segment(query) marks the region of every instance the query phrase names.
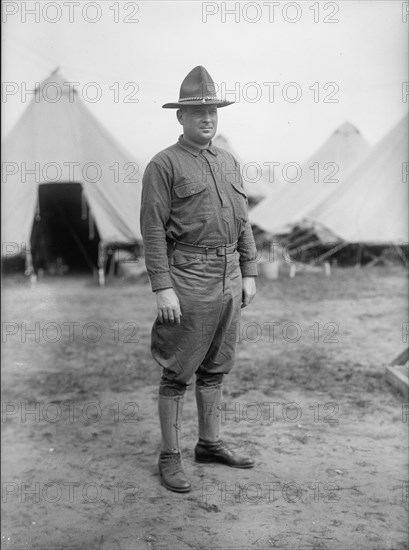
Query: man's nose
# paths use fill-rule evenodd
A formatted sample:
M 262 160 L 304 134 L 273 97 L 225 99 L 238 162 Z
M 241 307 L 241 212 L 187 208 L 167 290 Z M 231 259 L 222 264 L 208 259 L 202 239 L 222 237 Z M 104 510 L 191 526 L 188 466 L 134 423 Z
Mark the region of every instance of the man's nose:
M 211 119 L 210 111 L 206 110 L 204 110 L 202 116 L 203 120 L 208 121 L 212 120 Z

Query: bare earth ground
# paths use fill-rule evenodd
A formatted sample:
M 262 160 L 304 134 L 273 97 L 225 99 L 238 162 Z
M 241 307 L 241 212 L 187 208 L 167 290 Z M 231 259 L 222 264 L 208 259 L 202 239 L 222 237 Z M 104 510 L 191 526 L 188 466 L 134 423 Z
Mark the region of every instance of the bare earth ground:
M 192 453 L 198 432 L 193 388 L 187 392 L 184 415 L 182 446 L 185 469 L 194 484 L 191 494 L 173 494 L 160 485 L 156 465 L 159 446 L 156 387 L 161 373 L 151 360 L 149 347 L 150 329 L 154 316 L 154 298 L 146 281 L 135 283 L 117 281 L 102 290 L 89 279 L 69 277 L 45 280 L 32 289 L 19 278 L 5 278 L 3 283 L 3 443 L 2 548 L 73 549 L 262 549 L 401 550 L 408 548 L 408 423 L 404 398 L 384 383 L 384 368 L 405 346 L 402 330 L 406 321 L 407 275 L 403 268 L 337 269 L 329 279 L 320 274 L 303 274 L 271 282 L 259 280 L 259 292 L 255 302 L 243 312 L 237 366 L 226 379 L 222 420 L 224 439 L 255 456 L 257 463 L 253 470 L 237 470 L 218 465 L 196 465 Z M 39 331 L 26 334 L 24 328 Z

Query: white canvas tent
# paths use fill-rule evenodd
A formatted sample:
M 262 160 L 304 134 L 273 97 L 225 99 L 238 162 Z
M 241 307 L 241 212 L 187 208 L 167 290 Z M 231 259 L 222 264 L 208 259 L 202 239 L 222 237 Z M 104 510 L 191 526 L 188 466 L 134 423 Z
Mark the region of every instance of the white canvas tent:
M 54 249 L 61 247 L 60 256 L 68 255 L 74 263 L 74 255 L 89 264 L 101 263 L 104 249 L 114 243 L 119 246 L 141 242 L 139 223 L 141 180 L 141 168 L 94 117 L 81 100 L 73 87 L 69 86 L 61 75 L 55 72 L 42 82 L 25 111 L 3 144 L 2 208 L 2 258 L 25 251 L 30 255 L 30 242 L 33 254 L 46 243 L 53 241 Z
M 370 146 L 357 129 L 351 124 L 346 122 L 337 129 L 324 143 L 300 168 L 297 173 L 297 166 L 288 177 L 289 181 L 284 182 L 272 195 L 259 203 L 249 214 L 251 223 L 260 229 L 271 234 L 283 234 L 290 233 L 294 226 L 300 223 L 314 206 L 330 195 L 343 184 L 347 175 L 362 158 Z
M 306 218 L 314 225 L 321 225 L 340 238 L 350 243 L 383 244 L 408 244 L 408 116 L 406 116 L 375 145 L 342 185 L 331 195 L 306 213 Z
M 261 200 L 271 195 L 274 189 L 274 186 L 264 179 L 262 172 L 262 167 L 260 167 L 254 163 L 245 163 L 232 148 L 229 141 L 224 136 L 220 134 L 213 140 L 213 144 L 230 152 L 240 164 L 241 170 L 243 177 L 243 184 L 251 206 L 257 203 Z

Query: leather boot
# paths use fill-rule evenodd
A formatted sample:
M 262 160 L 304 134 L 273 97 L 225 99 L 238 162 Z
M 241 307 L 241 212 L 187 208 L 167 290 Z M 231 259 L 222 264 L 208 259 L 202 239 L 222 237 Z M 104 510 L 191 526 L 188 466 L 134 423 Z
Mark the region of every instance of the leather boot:
M 177 492 L 188 492 L 191 488 L 191 484 L 187 479 L 183 470 L 181 462 L 181 454 L 179 448 L 179 433 L 181 425 L 183 404 L 183 396 L 175 396 L 175 397 L 159 395 L 158 406 L 162 437 L 161 451 L 158 464 L 162 484 L 169 490 Z
M 241 455 L 230 449 L 220 438 L 221 399 L 222 395 L 222 386 L 201 386 L 196 384 L 196 398 L 198 411 L 199 429 L 199 441 L 195 448 L 195 458 L 197 462 L 206 463 L 216 462 L 225 464 L 231 467 L 240 468 L 252 468 L 254 465 L 254 460 L 249 457 Z

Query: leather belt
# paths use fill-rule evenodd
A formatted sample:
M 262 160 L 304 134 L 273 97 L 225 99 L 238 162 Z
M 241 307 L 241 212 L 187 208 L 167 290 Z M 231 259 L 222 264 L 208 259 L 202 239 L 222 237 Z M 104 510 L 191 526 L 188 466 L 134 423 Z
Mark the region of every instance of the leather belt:
M 182 251 L 189 252 L 197 254 L 207 254 L 211 253 L 215 254 L 219 256 L 223 256 L 234 253 L 237 249 L 237 242 L 232 244 L 221 245 L 213 247 L 211 246 L 199 246 L 173 241 L 171 243 L 171 247 Z

